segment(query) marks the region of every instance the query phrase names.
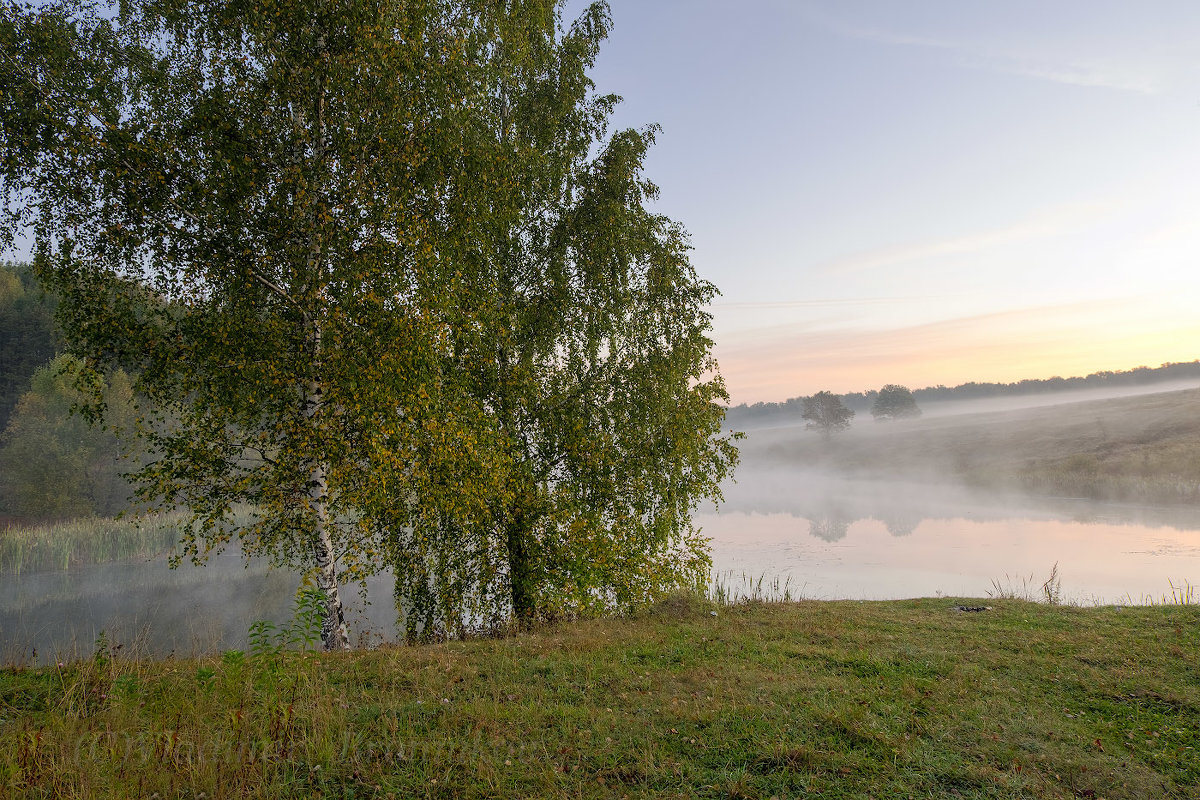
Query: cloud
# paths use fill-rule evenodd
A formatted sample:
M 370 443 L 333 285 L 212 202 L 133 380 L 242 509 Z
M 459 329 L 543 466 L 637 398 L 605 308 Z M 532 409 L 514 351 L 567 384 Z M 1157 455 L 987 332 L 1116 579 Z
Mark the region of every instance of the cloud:
M 893 245 L 860 252 L 819 264 L 814 269 L 825 274 L 842 274 L 862 272 L 914 261 L 947 256 L 982 252 L 1012 245 L 1069 234 L 1092 225 L 1130 204 L 1130 193 L 1124 192 L 1102 201 L 1090 200 L 1083 202 L 1063 204 L 1041 212 L 1027 220 L 1006 227 L 928 241 Z
M 1100 59 L 1085 59 L 1055 63 L 1038 57 L 999 53 L 979 53 L 980 68 L 1068 85 L 1111 89 L 1149 95 L 1162 94 L 1168 89 L 1168 81 L 1162 72 L 1147 65 L 1119 64 Z
M 874 249 L 824 263 L 816 267 L 818 271 L 830 273 L 851 273 L 865 271 L 923 259 L 977 252 L 1053 235 L 1061 231 L 1060 225 L 1046 222 L 1017 225 L 1001 229 L 925 242 L 897 245 Z
M 1163 94 L 1168 88 L 1169 71 L 1161 64 L 1139 58 L 1123 58 L 1107 50 L 1102 55 L 1082 54 L 1067 54 L 1067 44 L 1062 42 L 1042 48 L 1043 53 L 1028 47 L 1020 48 L 985 42 L 933 37 L 851 25 L 810 7 L 807 11 L 809 17 L 836 34 L 847 38 L 889 45 L 942 51 L 955 57 L 964 67 L 1052 82 L 1065 85 L 1106 89 L 1150 95 Z

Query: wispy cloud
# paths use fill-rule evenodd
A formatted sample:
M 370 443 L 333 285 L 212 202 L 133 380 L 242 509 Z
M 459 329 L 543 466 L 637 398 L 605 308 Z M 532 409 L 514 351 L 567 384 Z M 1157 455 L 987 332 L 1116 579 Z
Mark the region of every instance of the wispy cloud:
M 1105 88 L 1151 95 L 1162 94 L 1167 90 L 1169 81 L 1165 72 L 1147 64 L 1131 64 L 1101 59 L 1084 59 L 1056 62 L 1028 55 L 997 53 L 980 53 L 978 67 L 1005 73 L 1063 84 L 1085 87 Z
M 1014 225 L 1007 228 L 932 241 L 895 245 L 862 252 L 821 264 L 815 269 L 828 273 L 850 273 L 866 271 L 924 259 L 977 252 L 1051 235 L 1057 231 L 1056 226 L 1044 223 Z
M 808 17 L 842 37 L 891 45 L 936 50 L 950 54 L 964 67 L 1018 76 L 1073 86 L 1100 88 L 1151 95 L 1166 92 L 1169 82 L 1169 71 L 1161 64 L 1142 58 L 1123 58 L 1110 52 L 1094 54 L 1068 53 L 1065 44 L 1039 51 L 1029 47 L 1016 47 L 992 42 L 927 36 L 876 28 L 851 25 L 828 14 L 809 7 Z
M 814 270 L 828 274 L 842 274 L 862 272 L 909 262 L 940 257 L 973 253 L 1065 234 L 1094 223 L 1129 202 L 1127 198 L 1067 204 L 1043 212 L 1027 220 L 1005 227 L 928 241 L 893 245 L 856 253 L 817 265 Z

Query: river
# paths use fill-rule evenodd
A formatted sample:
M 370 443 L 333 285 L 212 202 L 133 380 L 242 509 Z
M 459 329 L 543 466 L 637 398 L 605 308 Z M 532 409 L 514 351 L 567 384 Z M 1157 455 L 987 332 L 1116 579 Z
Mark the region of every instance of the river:
M 1003 593 L 1045 600 L 1044 585 L 1057 564 L 1057 581 L 1048 587 L 1061 602 L 1121 604 L 1160 602 L 1200 585 L 1200 511 L 1190 508 L 1100 504 L 1072 498 L 1033 499 L 970 492 L 959 487 L 826 478 L 794 472 L 764 470 L 744 473 L 726 489 L 727 501 L 717 513 L 707 508 L 694 519 L 712 541 L 715 578 L 733 595 L 752 595 L 754 586 L 787 588 L 792 597 L 816 599 L 888 599 L 925 596 L 981 598 Z M 102 630 L 108 641 L 155 656 L 182 656 L 248 647 L 248 625 L 259 619 L 282 625 L 291 617 L 299 576 L 227 552 L 201 568 L 187 564 L 170 571 L 164 558 L 6 576 L 0 587 L 0 662 L 39 663 L 91 655 Z M 351 586 L 345 592 L 350 625 L 362 646 L 394 639 L 390 578 L 373 578 L 362 596 Z

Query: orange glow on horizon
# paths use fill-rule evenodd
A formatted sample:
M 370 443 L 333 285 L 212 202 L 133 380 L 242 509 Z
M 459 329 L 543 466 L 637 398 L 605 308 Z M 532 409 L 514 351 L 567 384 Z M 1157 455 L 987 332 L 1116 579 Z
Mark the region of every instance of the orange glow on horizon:
M 1200 357 L 1200 321 L 1165 316 L 1149 321 L 1143 313 L 1115 313 L 1112 308 L 1092 307 L 1073 309 L 1032 309 L 884 330 L 804 330 L 785 326 L 759 331 L 738 332 L 716 340 L 716 351 L 733 403 L 776 402 L 822 390 L 844 393 L 876 389 L 887 383 L 899 383 L 914 389 L 932 386 L 1080 376 L 1107 370 L 1120 371 L 1142 366 L 1157 367 L 1166 362 L 1190 362 Z

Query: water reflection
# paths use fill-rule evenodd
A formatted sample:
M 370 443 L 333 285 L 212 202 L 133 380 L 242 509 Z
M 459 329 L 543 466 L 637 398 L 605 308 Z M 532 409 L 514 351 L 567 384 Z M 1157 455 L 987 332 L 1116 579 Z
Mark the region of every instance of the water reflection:
M 814 536 L 829 542 L 835 542 L 847 536 L 850 524 L 854 521 L 835 512 L 820 516 L 810 516 L 808 520 L 810 524 L 809 532 Z
M 958 487 L 831 478 L 793 472 L 743 471 L 737 484 L 726 487 L 726 506 L 697 516 L 697 522 L 713 541 L 714 572 L 729 575 L 780 580 L 805 597 L 882 599 L 936 595 L 982 597 L 999 589 L 1036 591 L 1057 562 L 1065 599 L 1086 602 L 1135 602 L 1160 599 L 1173 584 L 1200 586 L 1200 510 L 1181 507 L 1123 506 L 1063 498 L 1035 502 L 1027 498 L 976 493 Z M 0 663 L 48 662 L 60 655 L 87 657 L 99 633 L 152 655 L 207 653 L 246 646 L 249 623 L 262 618 L 279 624 L 289 620 L 299 576 L 228 554 L 213 558 L 208 566 L 168 570 L 165 560 L 86 567 L 65 571 L 4 576 L 0 584 Z M 363 597 L 347 590 L 351 628 L 363 645 L 395 638 L 391 580 L 383 576 L 370 582 Z
M 832 478 L 792 473 L 743 474 L 736 485 L 726 487 L 727 502 L 718 513 L 704 513 L 696 519 L 713 541 L 714 566 L 718 574 L 786 579 L 808 597 L 881 599 L 936 595 L 979 597 L 1003 589 L 1019 592 L 1039 586 L 1057 562 L 1065 598 L 1082 602 L 1142 602 L 1161 599 L 1174 586 L 1200 585 L 1200 509 L 1101 504 L 1075 498 L 1052 498 L 1036 501 L 1026 497 L 981 493 L 954 486 Z
M 290 620 L 300 576 L 286 571 L 272 569 L 262 560 L 247 562 L 236 554 L 223 554 L 202 567 L 185 564 L 171 571 L 165 559 L 86 566 L 62 571 L 5 575 L 0 587 L 0 663 L 49 663 L 60 658 L 89 657 L 102 630 L 109 641 L 160 658 L 247 648 L 249 624 L 260 619 L 279 624 Z M 392 639 L 395 615 L 391 597 L 392 583 L 386 576 L 370 580 L 363 595 L 351 587 L 344 594 L 353 631 L 364 645 Z
M 913 533 L 922 520 L 920 516 L 914 513 L 895 513 L 882 520 L 887 530 L 892 536 L 899 537 L 907 536 Z

